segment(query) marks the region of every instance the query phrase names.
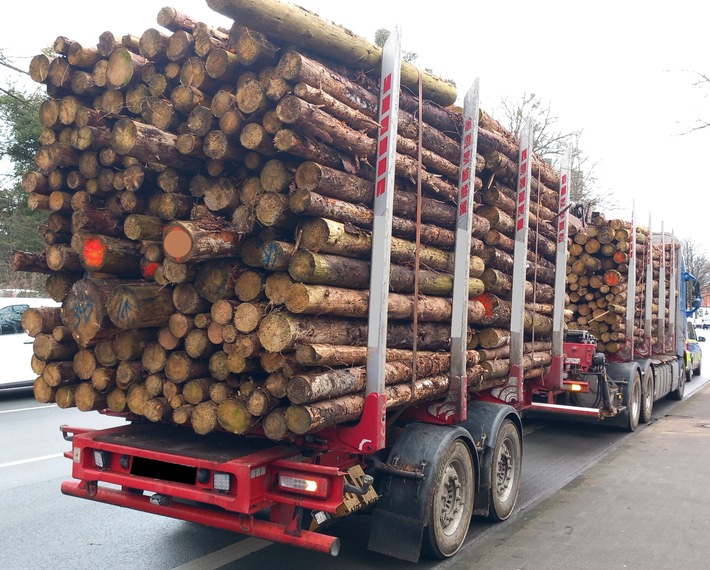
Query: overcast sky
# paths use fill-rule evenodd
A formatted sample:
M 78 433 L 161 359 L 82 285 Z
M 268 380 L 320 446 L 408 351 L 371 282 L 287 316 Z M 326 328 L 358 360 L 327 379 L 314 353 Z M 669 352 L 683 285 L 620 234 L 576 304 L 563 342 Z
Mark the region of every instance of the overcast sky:
M 653 0 L 644 3 L 601 0 L 591 3 L 550 0 L 464 3 L 445 0 L 436 2 L 364 0 L 345 2 L 330 0 L 302 0 L 296 3 L 371 40 L 377 28 L 401 26 L 403 49 L 418 53 L 418 63 L 456 81 L 461 96 L 476 77 L 481 79 L 481 107 L 492 113 L 502 97 L 516 100 L 524 93 L 534 93 L 550 104 L 563 129 L 583 131 L 581 146 L 595 163 L 600 191 L 611 193 L 621 209 L 608 214 L 630 219 L 631 204 L 635 198 L 638 218 L 645 224 L 652 210 L 654 230 L 664 219 L 665 229 L 693 239 L 710 251 L 710 185 L 705 179 L 710 149 L 710 129 L 683 135 L 698 118 L 710 119 L 710 89 L 694 88 L 695 72 L 710 73 L 710 35 L 707 31 L 710 8 L 702 2 L 683 0 L 662 3 Z M 119 5 L 86 0 L 38 0 L 3 4 L 4 25 L 0 47 L 20 67 L 27 70 L 30 58 L 61 35 L 94 45 L 103 31 L 138 34 L 156 25 L 157 12 L 164 6 L 173 7 L 207 23 L 229 27 L 231 21 L 210 10 L 204 0 L 127 0 Z M 0 79 L 20 76 L 2 69 Z

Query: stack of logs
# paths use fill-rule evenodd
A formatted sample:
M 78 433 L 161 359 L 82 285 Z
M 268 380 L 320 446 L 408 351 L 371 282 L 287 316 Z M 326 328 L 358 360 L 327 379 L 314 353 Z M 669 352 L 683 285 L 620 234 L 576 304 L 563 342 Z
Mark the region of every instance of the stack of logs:
M 629 340 L 626 335 L 629 263 L 636 263 L 636 283 L 633 322 L 634 344 L 638 346 L 645 342 L 646 287 L 646 256 L 651 245 L 648 228 L 636 227 L 635 255 L 631 255 L 631 224 L 618 219 L 606 220 L 603 215 L 596 214 L 592 217 L 591 224 L 583 228 L 572 225 L 570 229 L 569 255 L 567 269 L 568 309 L 572 314 L 570 328 L 584 329 L 592 332 L 597 339 L 599 350 L 614 353 L 619 352 Z M 657 342 L 659 306 L 657 300 L 659 280 L 661 245 L 653 245 L 653 266 L 652 343 Z M 670 244 L 665 248 L 666 264 L 666 329 L 668 326 L 670 285 Z
M 85 410 L 104 409 L 190 425 L 200 434 L 222 428 L 233 433 L 264 433 L 275 441 L 357 419 L 363 409 L 374 171 L 378 113 L 378 84 L 357 69 L 293 46 L 279 28 L 246 29 L 236 2 L 221 2 L 221 11 L 239 21 L 229 30 L 214 28 L 165 7 L 158 15 L 159 28 L 118 39 L 106 31 L 94 48 L 60 37 L 54 42 L 56 57 L 36 56 L 30 66 L 31 77 L 46 85 L 50 98 L 41 105 L 42 137 L 34 171 L 24 177 L 30 208 L 51 212 L 42 232 L 48 245 L 42 255 L 14 252 L 14 269 L 48 273 L 47 291 L 63 307 L 27 310 L 23 326 L 34 338 L 35 398 Z M 461 115 L 430 100 L 421 101 L 423 124 L 416 118 L 421 102 L 402 90 L 397 149 L 386 381 L 388 410 L 439 398 L 448 391 L 450 319 Z M 481 112 L 469 292 L 468 384 L 473 392 L 507 383 L 517 149 L 515 136 Z M 553 287 L 558 176 L 546 162 L 534 157 L 526 293 L 526 377 L 540 376 L 549 362 Z M 263 1 L 265 14 L 277 14 L 284 4 Z M 421 165 L 417 161 L 419 131 L 423 143 Z M 423 189 L 418 209 L 417 181 Z

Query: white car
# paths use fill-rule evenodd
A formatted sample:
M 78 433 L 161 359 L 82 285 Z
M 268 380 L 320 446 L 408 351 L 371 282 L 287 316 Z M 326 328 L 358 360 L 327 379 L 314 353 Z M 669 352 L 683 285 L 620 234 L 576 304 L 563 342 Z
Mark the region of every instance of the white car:
M 59 306 L 59 303 L 47 298 L 10 298 L 0 298 L 0 363 L 0 389 L 32 386 L 37 376 L 31 368 L 31 360 L 33 353 L 33 338 L 26 334 L 21 325 L 21 318 L 24 311 L 30 307 Z

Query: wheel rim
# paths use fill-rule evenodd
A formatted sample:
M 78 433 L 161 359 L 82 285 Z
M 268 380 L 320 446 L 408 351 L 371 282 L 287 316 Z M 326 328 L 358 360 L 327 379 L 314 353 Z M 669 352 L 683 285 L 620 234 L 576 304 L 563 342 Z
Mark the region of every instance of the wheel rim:
M 507 501 L 512 491 L 513 487 L 512 483 L 514 479 L 515 471 L 515 467 L 513 459 L 513 454 L 512 443 L 510 439 L 506 439 L 501 446 L 496 467 L 496 482 L 495 480 L 496 493 L 502 503 Z
M 463 466 L 460 461 L 454 459 L 446 468 L 439 487 L 439 521 L 442 532 L 448 536 L 453 535 L 458 529 L 462 520 L 464 509 L 464 494 L 461 482 L 464 479 Z
M 652 392 L 653 384 L 650 378 L 646 381 L 646 386 L 644 400 L 644 406 L 647 417 L 649 415 L 653 405 L 653 396 Z
M 631 412 L 634 418 L 639 416 L 640 410 L 640 402 L 641 398 L 640 391 L 640 383 L 634 383 L 632 390 L 630 406 L 631 408 Z

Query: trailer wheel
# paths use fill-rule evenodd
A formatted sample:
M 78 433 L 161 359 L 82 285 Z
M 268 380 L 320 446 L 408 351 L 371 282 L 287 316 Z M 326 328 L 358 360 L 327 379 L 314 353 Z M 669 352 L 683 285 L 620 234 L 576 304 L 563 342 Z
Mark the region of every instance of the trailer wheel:
M 633 373 L 629 385 L 627 385 L 627 393 L 626 404 L 627 408 L 626 413 L 627 419 L 625 427 L 627 431 L 631 432 L 635 431 L 638 426 L 641 410 L 641 404 L 642 396 L 640 375 L 637 373 Z
M 502 521 L 507 519 L 513 511 L 518 495 L 521 478 L 522 458 L 522 446 L 519 431 L 511 420 L 506 419 L 498 432 L 493 452 L 491 471 L 490 499 L 489 503 L 490 507 L 489 518 L 494 521 Z
M 684 374 L 680 374 L 678 381 L 678 387 L 674 390 L 668 394 L 667 398 L 673 400 L 679 401 L 683 399 L 684 395 L 685 389 L 686 378 Z
M 475 481 L 473 463 L 470 450 L 462 440 L 456 439 L 447 447 L 445 452 L 437 463 L 434 477 L 433 491 L 423 546 L 425 553 L 435 558 L 445 558 L 454 555 L 460 548 L 467 534 L 473 510 Z
M 644 375 L 642 390 L 642 404 L 640 414 L 640 420 L 644 423 L 648 423 L 651 421 L 654 402 L 654 384 L 653 371 L 651 367 L 649 367 Z

